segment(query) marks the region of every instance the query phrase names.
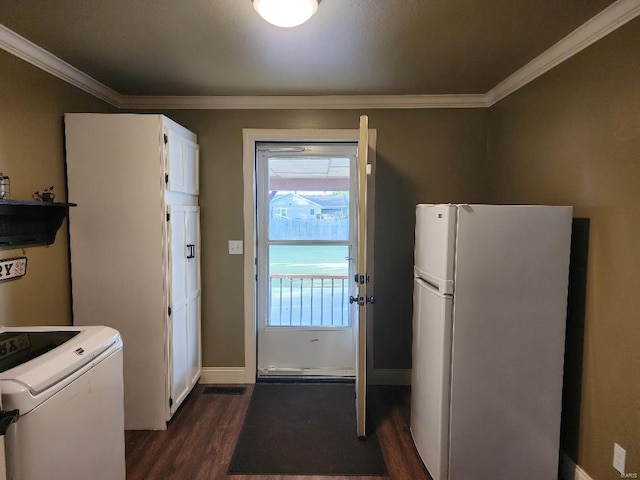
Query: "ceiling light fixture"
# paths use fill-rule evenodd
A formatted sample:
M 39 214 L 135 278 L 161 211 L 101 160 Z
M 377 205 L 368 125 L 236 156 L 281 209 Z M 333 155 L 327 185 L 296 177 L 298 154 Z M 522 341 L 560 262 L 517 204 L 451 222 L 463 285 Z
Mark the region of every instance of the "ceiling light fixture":
M 317 11 L 318 5 L 320 0 L 252 0 L 254 8 L 264 20 L 272 24 L 281 27 L 294 27 L 300 25 L 308 20 Z

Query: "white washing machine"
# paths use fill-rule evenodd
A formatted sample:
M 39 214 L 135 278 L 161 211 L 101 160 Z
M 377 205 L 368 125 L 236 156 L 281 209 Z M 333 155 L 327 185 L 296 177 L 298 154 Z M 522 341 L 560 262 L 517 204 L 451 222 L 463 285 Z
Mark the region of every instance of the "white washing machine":
M 84 480 L 124 480 L 125 475 L 122 341 L 118 332 L 110 327 L 85 326 L 81 327 L 0 327 L 0 385 L 3 411 L 19 410 L 18 419 L 9 425 L 4 438 L 7 478 L 14 480 L 43 480 L 47 479 Z

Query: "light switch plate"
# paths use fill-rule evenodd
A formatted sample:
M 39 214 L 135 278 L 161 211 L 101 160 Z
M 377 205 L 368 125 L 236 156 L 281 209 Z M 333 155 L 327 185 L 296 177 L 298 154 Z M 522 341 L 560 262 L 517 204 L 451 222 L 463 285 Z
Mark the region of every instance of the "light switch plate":
M 243 241 L 241 240 L 231 240 L 228 242 L 229 254 L 232 255 L 242 255 L 243 253 Z

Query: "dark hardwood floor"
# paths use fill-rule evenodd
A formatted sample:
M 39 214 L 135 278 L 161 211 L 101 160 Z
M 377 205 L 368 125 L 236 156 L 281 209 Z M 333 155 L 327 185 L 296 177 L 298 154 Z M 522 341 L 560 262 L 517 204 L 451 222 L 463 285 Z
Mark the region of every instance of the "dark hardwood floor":
M 255 480 L 319 480 L 326 479 L 359 480 L 431 480 L 415 449 L 409 430 L 410 404 L 410 393 L 408 387 L 372 387 L 369 393 L 369 414 L 376 431 L 389 473 L 388 477 L 324 476 L 235 475 L 226 474 L 254 387 L 249 384 L 244 395 L 214 394 L 202 394 L 204 386 L 198 385 L 177 413 L 166 431 L 127 431 L 125 435 L 127 480 L 179 479 L 184 480 L 209 479 Z

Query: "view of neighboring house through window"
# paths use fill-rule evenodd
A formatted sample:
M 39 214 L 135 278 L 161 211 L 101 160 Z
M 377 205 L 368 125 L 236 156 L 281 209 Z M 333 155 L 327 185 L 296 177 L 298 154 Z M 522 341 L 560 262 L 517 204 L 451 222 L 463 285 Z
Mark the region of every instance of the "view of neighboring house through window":
M 287 325 L 342 326 L 349 325 L 348 304 L 348 268 L 349 246 L 326 244 L 333 241 L 346 242 L 349 238 L 349 191 L 278 191 L 272 190 L 269 209 L 272 213 L 269 219 L 269 240 L 288 243 L 269 246 L 270 295 L 269 325 Z M 318 241 L 322 244 L 300 244 Z

